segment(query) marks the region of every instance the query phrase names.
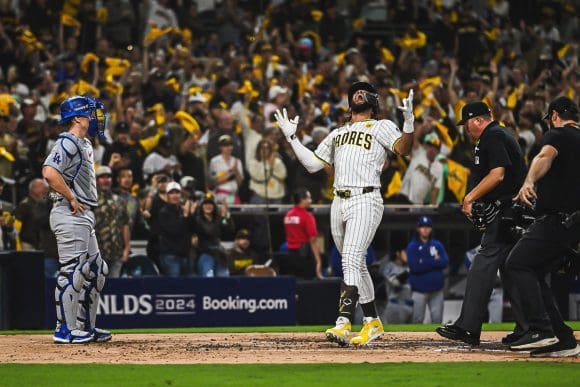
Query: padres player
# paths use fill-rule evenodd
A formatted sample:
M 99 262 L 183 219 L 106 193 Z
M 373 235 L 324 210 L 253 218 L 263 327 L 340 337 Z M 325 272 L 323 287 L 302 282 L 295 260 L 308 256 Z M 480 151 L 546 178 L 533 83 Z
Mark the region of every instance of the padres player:
M 336 246 L 341 254 L 344 277 L 341 287 L 339 306 L 339 316 L 334 327 L 326 331 L 327 339 L 342 346 L 351 344 L 356 345 L 366 344 L 382 335 L 383 327 L 375 309 L 373 284 L 365 262 L 365 253 L 372 240 L 382 217 L 384 207 L 380 193 L 380 174 L 389 150 L 404 155 L 410 154 L 413 142 L 414 120 L 412 104 L 413 100 L 413 90 L 403 101 L 403 106 L 399 107 L 404 117 L 403 134 L 398 128 L 395 123 L 389 120 L 374 120 L 372 116 L 378 112 L 378 96 L 374 86 L 365 82 L 356 82 L 348 89 L 348 100 L 351 113 L 351 121 L 344 126 L 331 132 L 314 152 L 303 146 L 295 134 L 299 118 L 288 119 L 286 109 L 275 113 L 278 124 L 301 162 L 310 173 L 318 172 L 326 164 L 334 166 L 334 183 L 335 195 L 331 207 L 331 230 Z M 361 304 L 364 315 L 362 331 L 350 339 L 351 321 L 357 302 Z
M 103 105 L 100 101 L 84 96 L 74 96 L 61 103 L 61 125 L 68 125 L 68 131 L 59 136 L 51 152 L 45 160 L 42 173 L 54 192 L 55 203 L 50 215 L 50 225 L 57 239 L 60 268 L 55 293 L 57 324 L 53 339 L 55 343 L 82 343 L 90 341 L 106 341 L 111 339 L 110 332 L 94 327 L 98 303 L 98 293 L 102 290 L 108 269 L 105 261 L 101 258 L 94 230 L 95 220 L 92 209 L 97 205 L 97 196 L 92 144 L 86 136 L 102 136 L 105 122 Z

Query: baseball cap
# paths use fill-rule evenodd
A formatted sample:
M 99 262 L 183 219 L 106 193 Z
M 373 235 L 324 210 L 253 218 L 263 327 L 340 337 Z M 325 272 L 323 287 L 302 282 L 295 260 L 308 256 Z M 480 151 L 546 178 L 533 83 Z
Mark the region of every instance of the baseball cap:
M 457 122 L 457 125 L 464 125 L 466 121 L 472 118 L 483 115 L 491 114 L 490 107 L 489 109 L 488 105 L 481 101 L 477 101 L 466 104 L 462 109 L 461 120 Z
M 233 140 L 231 136 L 226 134 L 222 135 L 221 135 L 218 140 L 218 144 L 221 146 L 233 145 Z
M 114 131 L 117 133 L 129 133 L 129 126 L 126 122 L 122 121 L 119 121 L 115 126 Z
M 214 195 L 210 192 L 206 192 L 201 202 L 203 203 L 201 204 L 210 203 L 215 204 L 215 200 Z
M 195 187 L 195 178 L 191 176 L 183 176 L 180 180 L 180 184 L 181 186 L 190 190 L 193 190 Z
M 181 185 L 177 182 L 173 181 L 169 183 L 168 183 L 166 188 L 166 192 L 168 193 L 175 190 L 181 192 Z
M 284 94 L 288 92 L 288 89 L 279 85 L 274 85 L 269 89 L 268 96 L 269 100 L 271 100 L 275 98 L 280 94 Z
M 31 106 L 36 105 L 36 103 L 33 99 L 29 98 L 26 98 L 22 100 L 22 106 Z
M 250 239 L 250 233 L 248 229 L 243 228 L 239 230 L 238 230 L 235 236 L 235 239 Z
M 112 175 L 112 171 L 110 167 L 102 165 L 98 167 L 95 173 L 97 178 L 103 175 Z
M 428 227 L 432 227 L 432 221 L 430 217 L 426 216 L 420 216 L 417 221 L 417 227 L 428 226 Z
M 189 96 L 188 101 L 189 103 L 202 102 L 200 103 L 206 102 L 206 98 L 200 93 L 198 92 Z
M 424 144 L 433 146 L 437 148 L 440 148 L 441 144 L 441 141 L 436 133 L 428 133 L 424 138 L 423 140 Z
M 549 117 L 553 111 L 560 113 L 568 112 L 574 115 L 578 115 L 579 109 L 575 102 L 569 98 L 564 96 L 562 96 L 553 100 L 549 105 L 547 112 L 543 118 L 544 120 L 549 118 Z

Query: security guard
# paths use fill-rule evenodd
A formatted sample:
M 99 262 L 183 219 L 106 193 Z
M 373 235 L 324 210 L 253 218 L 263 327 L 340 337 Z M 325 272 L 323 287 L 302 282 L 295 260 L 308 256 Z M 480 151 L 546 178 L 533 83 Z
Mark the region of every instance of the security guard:
M 473 173 L 475 186 L 465 197 L 463 201 L 462 210 L 467 217 L 472 218 L 472 208 L 475 202 L 497 208 L 494 212 L 495 217 L 490 218 L 482 238 L 481 247 L 468 274 L 465 294 L 460 315 L 455 323 L 437 328 L 437 332 L 442 336 L 453 340 L 457 340 L 477 346 L 480 342 L 481 327 L 486 317 L 488 303 L 499 268 L 507 295 L 512 295 L 512 282 L 503 269 L 505 260 L 513 246 L 513 241 L 504 238 L 505 231 L 500 228 L 500 222 L 502 211 L 511 204 L 511 200 L 524 180 L 526 167 L 522 152 L 517 142 L 509 132 L 492 119 L 489 107 L 484 102 L 476 101 L 465 105 L 462 110 L 462 119 L 456 124 L 464 125 L 465 131 L 475 140 L 475 149 Z M 516 297 L 511 297 L 517 323 L 518 339 L 525 329 Z M 511 335 L 501 341 L 512 339 L 515 335 Z
M 530 350 L 533 357 L 554 357 L 575 356 L 580 354 L 580 346 L 578 346 L 572 329 L 565 324 L 553 298 L 552 292 L 545 279 L 546 274 L 560 265 L 571 249 L 576 247 L 580 238 L 580 171 L 578 167 L 580 143 L 579 109 L 575 102 L 566 97 L 559 97 L 552 101 L 544 118 L 549 120 L 550 130 L 545 134 L 540 152 L 533 160 L 524 183 L 515 198 L 528 206 L 535 202 L 536 220 L 518 242 L 508 257 L 505 268 L 513 279 L 521 296 L 524 315 L 529 324 L 529 329 L 523 337 L 511 345 L 511 350 Z

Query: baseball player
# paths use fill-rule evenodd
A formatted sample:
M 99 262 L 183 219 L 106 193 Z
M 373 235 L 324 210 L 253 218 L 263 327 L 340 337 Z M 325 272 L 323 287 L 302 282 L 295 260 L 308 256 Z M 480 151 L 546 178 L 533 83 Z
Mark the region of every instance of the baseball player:
M 389 120 L 376 120 L 372 118 L 378 112 L 378 94 L 371 84 L 364 82 L 356 82 L 348 89 L 348 101 L 352 120 L 344 126 L 332 131 L 313 152 L 304 146 L 295 135 L 299 118 L 288 119 L 286 109 L 276 111 L 275 116 L 280 128 L 291 145 L 297 157 L 311 174 L 320 170 L 326 165 L 334 166 L 334 199 L 331 206 L 331 231 L 336 245 L 342 256 L 343 280 L 341 287 L 339 303 L 339 316 L 334 327 L 326 331 L 327 339 L 342 346 L 351 345 L 364 345 L 381 336 L 384 331 L 374 303 L 374 290 L 372 281 L 365 262 L 365 253 L 372 240 L 383 215 L 383 204 L 380 192 L 380 174 L 389 150 L 407 156 L 412 149 L 414 128 L 413 103 L 413 89 L 399 108 L 404 114 L 403 134 L 395 123 Z M 350 339 L 351 322 L 357 302 L 361 304 L 364 316 L 362 330 Z
M 57 323 L 53 339 L 55 343 L 84 343 L 90 341 L 106 341 L 111 339 L 110 332 L 94 327 L 98 303 L 98 293 L 102 290 L 108 270 L 105 261 L 101 258 L 94 229 L 95 221 L 93 210 L 97 204 L 96 178 L 93 163 L 93 147 L 87 136 L 103 136 L 105 121 L 103 103 L 86 96 L 73 96 L 60 104 L 61 118 L 60 125 L 68 125 L 68 131 L 59 136 L 51 152 L 44 162 L 42 173 L 53 191 L 54 206 L 50 214 L 50 225 L 56 237 L 58 248 L 60 268 L 55 293 Z

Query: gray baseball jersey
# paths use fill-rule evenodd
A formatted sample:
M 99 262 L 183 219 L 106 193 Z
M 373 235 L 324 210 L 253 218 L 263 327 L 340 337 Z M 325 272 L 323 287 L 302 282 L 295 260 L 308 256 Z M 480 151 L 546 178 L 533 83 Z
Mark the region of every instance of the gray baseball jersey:
M 79 202 L 91 207 L 96 207 L 97 203 L 97 197 L 96 180 L 94 164 L 93 148 L 91 142 L 88 138 L 80 139 L 70 133 L 66 132 L 61 134 L 58 138 L 51 152 L 43 164 L 53 167 L 61 173 L 65 181 L 71 189 Z

